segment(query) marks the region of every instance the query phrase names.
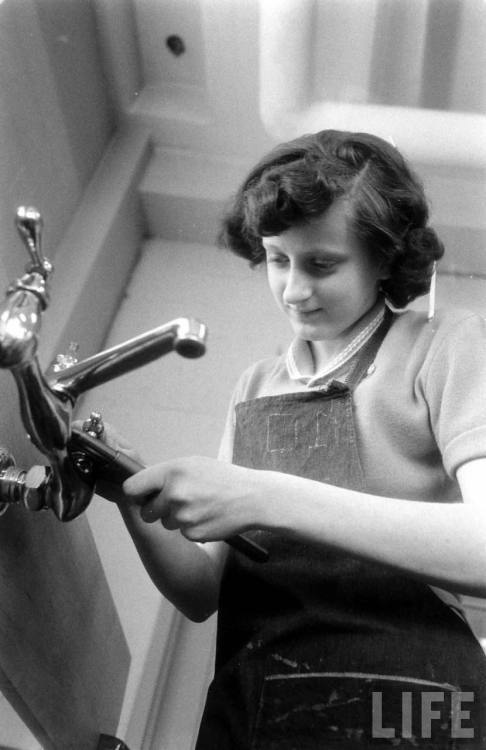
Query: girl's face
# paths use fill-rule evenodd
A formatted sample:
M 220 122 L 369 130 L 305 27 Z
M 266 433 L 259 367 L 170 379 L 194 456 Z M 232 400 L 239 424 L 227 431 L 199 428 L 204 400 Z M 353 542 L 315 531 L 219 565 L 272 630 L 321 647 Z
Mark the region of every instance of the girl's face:
M 323 215 L 304 224 L 292 227 L 279 235 L 263 238 L 262 243 L 265 249 L 269 286 L 278 305 L 288 317 L 295 333 L 298 337 L 312 342 L 327 341 L 337 350 L 348 338 L 356 322 L 376 303 L 381 278 L 386 278 L 386 273 L 368 254 L 348 228 L 347 203 L 338 199 Z

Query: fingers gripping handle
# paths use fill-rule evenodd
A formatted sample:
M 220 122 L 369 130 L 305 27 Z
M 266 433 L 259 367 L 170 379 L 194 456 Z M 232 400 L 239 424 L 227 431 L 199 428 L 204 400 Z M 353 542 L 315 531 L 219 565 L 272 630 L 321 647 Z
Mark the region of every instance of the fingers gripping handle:
M 74 427 L 71 436 L 68 448 L 74 463 L 79 465 L 80 454 L 94 465 L 95 479 L 100 479 L 118 485 L 145 467 L 140 463 L 132 459 L 121 451 L 112 449 L 99 439 L 92 437 L 85 432 L 78 428 Z M 235 535 L 225 540 L 229 545 L 255 562 L 264 562 L 268 560 L 268 552 L 262 547 L 243 535 Z

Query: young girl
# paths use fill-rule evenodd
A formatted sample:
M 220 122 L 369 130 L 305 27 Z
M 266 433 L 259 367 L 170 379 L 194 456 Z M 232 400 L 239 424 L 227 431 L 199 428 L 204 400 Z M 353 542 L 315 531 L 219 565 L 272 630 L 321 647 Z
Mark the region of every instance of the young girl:
M 259 362 L 244 373 L 235 389 L 219 459 L 185 458 L 148 467 L 125 482 L 123 489 L 133 502 L 119 505 L 146 567 L 163 594 L 192 619 L 202 620 L 218 609 L 216 674 L 208 694 L 197 750 L 289 750 L 380 747 L 482 748 L 486 738 L 480 715 L 486 672 L 484 655 L 463 617 L 456 594 L 486 595 L 486 403 L 486 325 L 478 315 L 448 310 L 430 319 L 423 313 L 403 310 L 410 301 L 428 291 L 434 265 L 444 252 L 440 240 L 427 224 L 428 211 L 422 188 L 396 148 L 373 135 L 326 130 L 282 145 L 260 162 L 245 180 L 223 225 L 223 243 L 253 264 L 266 263 L 270 290 L 296 335 L 287 355 Z M 220 541 L 242 532 L 269 550 L 269 562 L 257 564 Z

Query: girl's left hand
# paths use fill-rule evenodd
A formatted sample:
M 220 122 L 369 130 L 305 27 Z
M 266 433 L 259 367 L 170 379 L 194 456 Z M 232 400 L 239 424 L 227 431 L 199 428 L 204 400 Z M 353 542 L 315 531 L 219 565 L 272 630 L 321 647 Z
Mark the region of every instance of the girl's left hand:
M 135 502 L 141 506 L 141 517 L 149 523 L 161 520 L 165 528 L 171 530 L 179 529 L 184 536 L 193 541 L 207 541 L 224 539 L 234 534 L 261 527 L 258 520 L 261 492 L 259 488 L 262 472 L 245 468 L 204 457 L 177 458 L 142 470 L 124 482 L 123 490 L 126 495 L 135 498 Z

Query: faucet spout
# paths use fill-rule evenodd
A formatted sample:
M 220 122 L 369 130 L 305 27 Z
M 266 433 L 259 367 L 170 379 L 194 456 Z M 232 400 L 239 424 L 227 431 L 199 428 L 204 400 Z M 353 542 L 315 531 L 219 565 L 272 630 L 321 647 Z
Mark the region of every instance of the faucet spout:
M 73 403 L 81 393 L 148 363 L 169 352 L 174 351 L 185 357 L 195 358 L 204 354 L 206 348 L 207 328 L 204 324 L 192 318 L 178 318 L 92 356 L 74 364 L 56 373 L 55 364 L 49 368 L 48 382 L 50 390 L 64 399 L 70 399 Z
M 73 361 L 73 357 L 65 356 L 52 365 L 45 374 L 41 371 L 37 356 L 42 314 L 49 302 L 48 278 L 54 267 L 43 255 L 41 249 L 42 218 L 36 208 L 20 207 L 16 215 L 16 226 L 30 257 L 23 276 L 9 286 L 5 302 L 0 307 L 0 368 L 11 369 L 19 393 L 21 417 L 27 432 L 34 445 L 48 458 L 51 468 L 42 494 L 46 507 L 50 507 L 61 521 L 68 521 L 78 516 L 88 505 L 93 495 L 95 480 L 91 471 L 80 470 L 81 458 L 75 466 L 69 449 L 72 411 L 79 394 L 143 365 L 171 351 L 190 358 L 200 357 L 205 351 L 207 331 L 206 326 L 193 318 L 179 318 L 79 362 Z

